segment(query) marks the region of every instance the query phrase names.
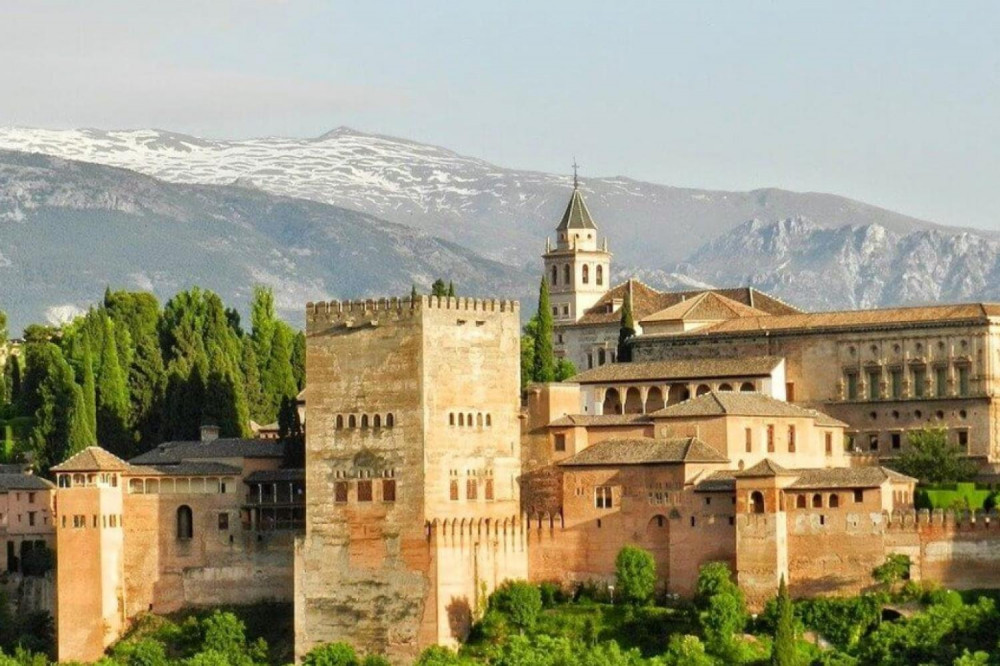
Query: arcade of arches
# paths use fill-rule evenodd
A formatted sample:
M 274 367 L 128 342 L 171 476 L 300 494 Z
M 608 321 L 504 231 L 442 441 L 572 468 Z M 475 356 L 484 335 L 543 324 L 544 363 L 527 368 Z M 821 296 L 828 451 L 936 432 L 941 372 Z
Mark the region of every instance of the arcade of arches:
M 759 390 L 753 381 L 731 383 L 725 382 L 686 384 L 679 383 L 662 385 L 627 386 L 603 388 L 602 414 L 648 414 L 669 406 L 712 391 L 731 391 L 752 392 Z

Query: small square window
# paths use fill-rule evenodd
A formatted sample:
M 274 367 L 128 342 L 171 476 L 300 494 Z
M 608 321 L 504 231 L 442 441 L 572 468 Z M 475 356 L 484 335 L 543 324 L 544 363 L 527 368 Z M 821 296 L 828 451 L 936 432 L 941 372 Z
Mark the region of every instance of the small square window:
M 357 485 L 358 499 L 359 502 L 372 502 L 372 480 L 360 480 Z
M 966 430 L 958 430 L 958 445 L 964 448 L 968 446 L 969 440 L 969 432 Z
M 554 437 L 554 450 L 557 452 L 566 452 L 566 434 L 556 434 Z
M 344 481 L 339 481 L 334 484 L 335 503 L 346 503 L 348 500 L 348 484 Z
M 864 499 L 864 491 L 861 489 L 854 489 L 854 503 L 862 503 Z
M 396 502 L 396 481 L 393 479 L 384 479 L 382 482 L 382 500 L 385 502 Z

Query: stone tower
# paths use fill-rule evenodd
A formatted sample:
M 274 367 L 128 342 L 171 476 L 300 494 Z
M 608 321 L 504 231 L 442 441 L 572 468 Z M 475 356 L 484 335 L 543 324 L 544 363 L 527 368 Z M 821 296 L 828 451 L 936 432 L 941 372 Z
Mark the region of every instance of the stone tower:
M 483 596 L 506 578 L 526 578 L 526 554 L 499 534 L 498 526 L 509 525 L 512 536 L 519 511 L 519 310 L 516 302 L 423 297 L 417 299 L 311 304 L 307 307 L 307 368 L 308 378 L 306 466 L 307 497 L 306 534 L 296 547 L 296 651 L 300 657 L 318 642 L 347 641 L 363 651 L 384 653 L 395 661 L 410 663 L 425 646 L 462 639 Z
M 57 566 L 56 605 L 57 656 L 60 661 L 96 661 L 102 657 L 107 646 L 121 635 L 125 626 L 124 571 L 124 537 L 122 528 L 123 498 L 121 472 L 128 467 L 125 462 L 97 447 L 89 447 L 53 468 L 58 484 L 56 511 L 56 550 L 60 558 L 72 557 L 73 567 Z
M 546 277 L 549 284 L 551 305 L 556 326 L 574 323 L 608 291 L 610 283 L 610 265 L 611 255 L 607 249 L 607 239 L 599 246 L 597 229 L 578 186 L 578 181 L 574 173 L 574 187 L 568 204 L 556 230 L 556 244 L 554 249 L 548 239 L 543 257 Z
M 789 579 L 788 552 L 788 527 L 784 491 L 797 476 L 766 457 L 754 466 L 736 473 L 736 572 L 738 583 L 746 595 L 748 604 L 752 609 L 762 609 L 766 601 L 776 596 L 781 578 Z

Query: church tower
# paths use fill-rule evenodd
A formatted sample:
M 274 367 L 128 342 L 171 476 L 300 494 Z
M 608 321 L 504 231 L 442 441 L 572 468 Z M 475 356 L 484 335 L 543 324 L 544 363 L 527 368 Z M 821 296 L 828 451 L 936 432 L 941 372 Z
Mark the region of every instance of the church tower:
M 571 197 L 556 231 L 556 244 L 554 249 L 550 241 L 546 239 L 546 251 L 543 257 L 546 277 L 549 285 L 551 307 L 556 328 L 575 323 L 608 291 L 610 283 L 610 254 L 607 248 L 607 238 L 598 246 L 598 231 L 579 189 L 579 184 L 574 163 L 574 182 Z

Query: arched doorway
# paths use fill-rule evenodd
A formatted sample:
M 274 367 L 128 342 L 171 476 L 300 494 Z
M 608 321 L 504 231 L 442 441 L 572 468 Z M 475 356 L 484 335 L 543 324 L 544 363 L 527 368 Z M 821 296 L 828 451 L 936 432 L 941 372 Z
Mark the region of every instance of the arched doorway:
M 613 388 L 608 388 L 605 393 L 605 397 L 603 403 L 603 414 L 621 414 L 621 399 L 617 389 Z
M 653 387 L 648 390 L 645 406 L 645 413 L 651 413 L 665 407 L 663 392 L 659 387 Z
M 624 406 L 624 414 L 639 414 L 643 413 L 643 405 L 639 389 L 636 387 L 631 387 L 626 390 Z
M 753 491 L 750 496 L 750 512 L 756 514 L 764 514 L 764 499 L 763 494 L 759 491 Z
M 670 540 L 670 520 L 665 514 L 657 514 L 648 521 L 644 532 L 641 536 L 641 541 L 640 545 L 652 555 L 656 566 L 657 588 L 662 589 L 666 587 L 669 580 Z

